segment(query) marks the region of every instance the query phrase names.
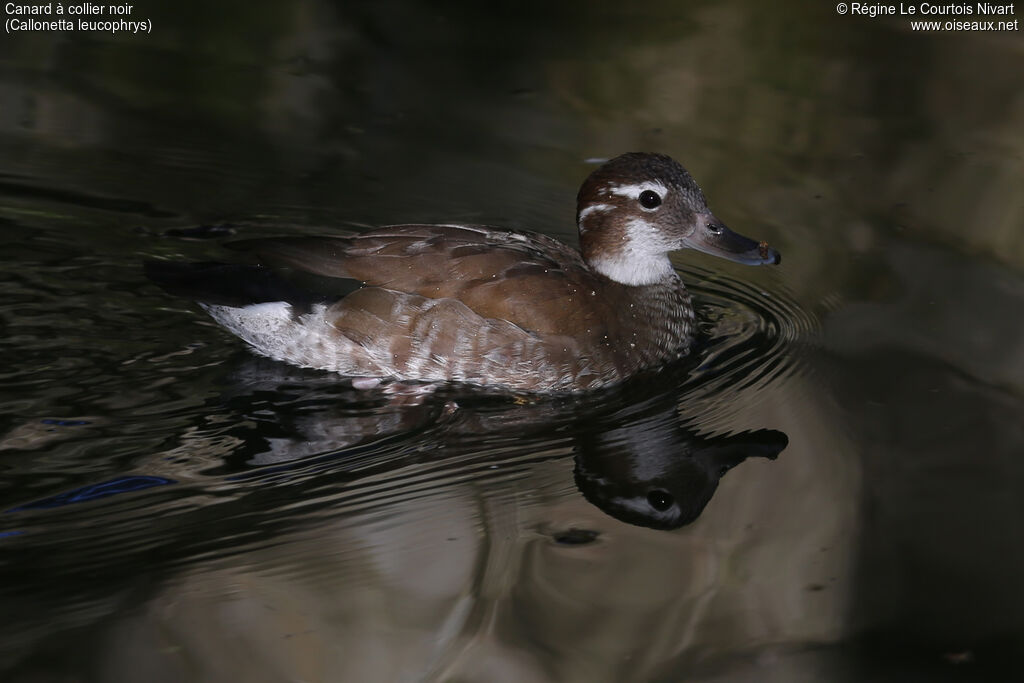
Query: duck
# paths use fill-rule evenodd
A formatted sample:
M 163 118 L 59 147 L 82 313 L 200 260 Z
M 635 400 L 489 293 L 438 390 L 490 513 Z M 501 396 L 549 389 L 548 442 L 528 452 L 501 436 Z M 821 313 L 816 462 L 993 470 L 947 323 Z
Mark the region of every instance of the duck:
M 147 275 L 171 294 L 190 296 L 221 326 L 243 340 L 258 354 L 298 366 L 342 374 L 362 388 L 389 382 L 419 384 L 455 383 L 504 391 L 545 394 L 586 392 L 615 385 L 645 370 L 663 366 L 692 352 L 697 324 L 691 297 L 668 255 L 687 247 L 747 265 L 780 264 L 779 251 L 733 232 L 709 210 L 704 194 L 690 173 L 670 156 L 647 152 L 622 154 L 600 165 L 584 180 L 577 196 L 578 249 L 543 234 L 475 224 L 407 224 L 382 227 L 357 234 L 258 238 L 228 242 L 226 246 L 256 263 L 186 263 L 152 260 L 146 263 Z

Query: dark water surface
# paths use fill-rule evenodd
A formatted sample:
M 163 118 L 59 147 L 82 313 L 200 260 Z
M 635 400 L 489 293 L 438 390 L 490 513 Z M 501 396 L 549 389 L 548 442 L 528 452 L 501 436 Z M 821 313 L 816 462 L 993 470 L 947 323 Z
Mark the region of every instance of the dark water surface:
M 502 12 L 486 4 L 308 2 L 136 4 L 133 17 L 154 23 L 150 35 L 18 34 L 0 40 L 0 680 L 7 681 L 856 681 L 1015 680 L 1024 641 L 1024 46 L 1020 33 L 913 33 L 903 20 L 837 15 L 832 3 L 666 2 L 632 10 L 622 3 L 549 3 L 541 13 Z M 167 295 L 144 279 L 143 259 L 214 260 L 231 237 L 320 233 L 402 222 L 481 222 L 537 230 L 572 242 L 575 192 L 595 160 L 637 149 L 670 153 L 693 171 L 718 215 L 741 233 L 768 241 L 785 255 L 779 268 L 744 268 L 690 252 L 674 258 L 697 300 L 703 338 L 693 358 L 596 396 L 550 399 L 492 396 L 453 387 L 424 396 L 355 390 L 340 378 L 256 358 L 192 304 Z

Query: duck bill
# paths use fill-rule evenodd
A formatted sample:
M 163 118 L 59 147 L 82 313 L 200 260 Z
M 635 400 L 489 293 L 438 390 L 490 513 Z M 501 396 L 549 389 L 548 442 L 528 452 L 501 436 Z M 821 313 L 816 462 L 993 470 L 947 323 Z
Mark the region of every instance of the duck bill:
M 697 228 L 683 240 L 685 246 L 722 258 L 748 265 L 778 265 L 781 261 L 781 256 L 778 251 L 768 246 L 766 242 L 757 242 L 732 231 L 712 215 L 700 216 Z

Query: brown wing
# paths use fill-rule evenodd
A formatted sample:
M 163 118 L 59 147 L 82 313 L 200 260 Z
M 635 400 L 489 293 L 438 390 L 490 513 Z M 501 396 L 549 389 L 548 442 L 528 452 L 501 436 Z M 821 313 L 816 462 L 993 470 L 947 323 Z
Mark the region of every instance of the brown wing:
M 519 233 L 483 226 L 404 225 L 387 227 L 348 237 L 298 237 L 249 240 L 231 245 L 255 254 L 263 262 L 291 267 L 318 275 L 356 279 L 374 286 L 435 299 L 456 299 L 484 318 L 510 321 L 521 328 L 539 334 L 571 335 L 601 340 L 611 313 L 596 292 L 594 277 L 585 267 L 578 253 L 564 244 L 542 235 Z

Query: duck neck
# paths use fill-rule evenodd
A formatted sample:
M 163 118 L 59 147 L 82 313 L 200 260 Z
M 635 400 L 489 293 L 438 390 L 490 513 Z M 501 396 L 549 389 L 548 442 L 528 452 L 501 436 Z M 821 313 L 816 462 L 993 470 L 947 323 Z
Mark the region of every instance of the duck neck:
M 591 269 L 620 284 L 631 286 L 650 286 L 678 282 L 678 277 L 666 254 L 645 255 L 627 252 L 600 254 L 586 259 Z
M 620 284 L 631 286 L 644 286 L 671 281 L 677 277 L 668 256 L 670 247 L 649 222 L 639 218 L 632 218 L 623 222 L 611 220 L 602 212 L 588 213 L 605 205 L 591 206 L 581 212 L 578 221 L 581 251 L 584 259 L 591 269 Z

